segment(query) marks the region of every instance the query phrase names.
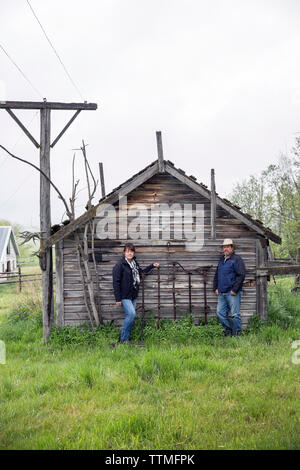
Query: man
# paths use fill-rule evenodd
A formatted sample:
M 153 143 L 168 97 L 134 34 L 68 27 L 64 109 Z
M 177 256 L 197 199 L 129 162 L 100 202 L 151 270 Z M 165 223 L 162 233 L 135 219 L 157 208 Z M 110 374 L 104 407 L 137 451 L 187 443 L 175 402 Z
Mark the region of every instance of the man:
M 141 274 L 149 272 L 153 267 L 158 268 L 160 263 L 153 263 L 144 269 L 141 269 L 135 256 L 135 249 L 134 245 L 130 243 L 126 243 L 124 248 L 122 257 L 113 269 L 113 285 L 116 303 L 116 305 L 123 307 L 125 317 L 121 333 L 120 342 L 123 343 L 128 343 L 130 338 L 131 331 L 136 314 L 136 303 L 138 295 Z
M 240 310 L 242 287 L 245 276 L 245 265 L 243 260 L 240 256 L 235 254 L 234 249 L 234 242 L 230 239 L 225 239 L 222 246 L 223 250 L 223 254 L 219 261 L 217 269 L 214 278 L 213 287 L 214 291 L 218 297 L 217 315 L 224 329 L 225 336 L 235 336 L 241 334 L 241 321 Z M 230 325 L 228 317 L 229 310 L 231 312 L 232 320 L 232 326 Z

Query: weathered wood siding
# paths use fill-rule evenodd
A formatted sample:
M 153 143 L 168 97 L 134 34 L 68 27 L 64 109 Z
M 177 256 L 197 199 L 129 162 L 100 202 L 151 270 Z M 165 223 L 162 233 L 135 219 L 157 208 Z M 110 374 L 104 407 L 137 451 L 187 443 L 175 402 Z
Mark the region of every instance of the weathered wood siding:
M 120 259 L 125 241 L 133 242 L 137 248 L 136 255 L 140 265 L 144 267 L 153 262 L 160 262 L 161 287 L 160 291 L 161 303 L 161 316 L 173 318 L 172 277 L 172 261 L 179 261 L 186 269 L 209 265 L 213 266 L 208 272 L 207 297 L 209 309 L 209 316 L 216 316 L 217 298 L 212 289 L 213 276 L 222 251 L 220 246 L 224 238 L 231 238 L 238 243 L 236 253 L 242 256 L 246 265 L 246 283 L 255 280 L 255 273 L 257 253 L 257 234 L 217 206 L 216 219 L 216 240 L 210 238 L 210 201 L 203 197 L 173 177 L 167 174 L 157 174 L 128 195 L 128 209 L 138 202 L 150 210 L 151 204 L 163 203 L 204 204 L 205 242 L 204 247 L 198 252 L 186 251 L 184 240 L 179 241 L 174 238 L 174 223 L 171 230 L 169 255 L 165 239 L 152 239 L 146 224 L 142 231 L 144 235 L 149 234 L 149 239 L 128 239 L 100 240 L 95 237 L 95 250 L 102 259 L 97 265 L 100 281 L 97 291 L 100 296 L 101 312 L 105 321 L 113 320 L 119 325 L 123 320 L 122 308 L 116 306 L 112 287 L 112 267 Z M 72 234 L 61 243 L 63 270 L 63 278 L 60 285 L 63 289 L 63 308 L 60 302 L 60 318 L 66 326 L 89 320 L 83 301 L 82 289 Z M 176 290 L 177 318 L 189 312 L 188 276 L 176 267 Z M 146 314 L 157 314 L 157 270 L 153 269 L 145 278 L 145 302 Z M 257 290 L 255 285 L 243 287 L 243 292 L 241 313 L 243 326 L 247 325 L 248 318 L 257 311 Z M 192 275 L 192 312 L 197 320 L 204 312 L 203 279 L 202 275 Z M 137 304 L 137 312 L 141 311 L 141 289 Z M 128 218 L 128 223 L 138 215 Z M 96 217 L 95 226 L 99 222 Z M 115 206 L 118 212 L 117 202 Z

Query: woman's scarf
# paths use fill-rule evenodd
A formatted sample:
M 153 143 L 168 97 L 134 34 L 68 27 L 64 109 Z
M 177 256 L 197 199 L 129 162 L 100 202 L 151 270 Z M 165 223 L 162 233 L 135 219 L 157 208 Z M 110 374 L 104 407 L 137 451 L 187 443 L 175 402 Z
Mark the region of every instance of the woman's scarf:
M 131 269 L 132 270 L 133 280 L 134 287 L 137 288 L 137 287 L 140 283 L 140 279 L 139 272 L 137 265 L 134 259 L 131 260 L 133 261 L 129 261 L 125 256 L 125 258 Z

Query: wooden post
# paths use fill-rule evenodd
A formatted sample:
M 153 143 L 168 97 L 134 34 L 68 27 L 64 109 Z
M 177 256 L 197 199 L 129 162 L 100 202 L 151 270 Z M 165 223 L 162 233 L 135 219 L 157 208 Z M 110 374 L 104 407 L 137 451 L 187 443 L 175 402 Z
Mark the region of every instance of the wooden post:
M 300 274 L 298 274 L 295 276 L 294 287 L 298 287 L 300 284 Z M 296 264 L 299 265 L 300 263 L 300 247 L 298 247 L 297 252 L 296 260 Z
M 215 181 L 215 174 L 214 169 L 211 169 L 211 237 L 212 239 L 216 239 L 216 200 Z
M 0 109 L 5 109 L 19 126 L 35 146 L 40 148 L 40 169 L 50 179 L 50 147 L 54 147 L 64 134 L 74 120 L 79 114 L 81 110 L 97 110 L 97 104 L 93 103 L 71 103 L 49 102 L 45 98 L 42 102 L 10 101 L 0 101 Z M 50 181 L 41 174 L 40 177 L 40 217 L 41 247 L 40 266 L 42 270 L 43 321 L 43 337 L 47 341 L 49 337 L 51 329 L 54 325 L 53 286 L 53 273 L 52 244 L 46 244 L 46 240 L 50 237 L 51 227 L 50 198 Z M 11 110 L 13 109 L 40 110 L 40 144 L 38 144 L 31 134 Z M 50 145 L 50 110 L 74 110 L 77 111 Z
M 161 131 L 157 131 L 156 134 L 157 143 L 158 159 L 159 171 L 160 173 L 164 173 L 165 171 L 164 164 L 163 149 L 162 144 L 162 140 Z
M 102 198 L 105 197 L 105 183 L 104 179 L 103 164 L 101 161 L 99 164 L 100 177 L 101 191 L 101 196 Z
M 45 341 L 48 341 L 51 328 L 54 324 L 53 293 L 53 280 L 52 257 L 52 247 L 46 250 L 41 261 L 42 275 L 43 318 L 43 337 Z M 40 175 L 40 221 L 41 245 L 43 248 L 43 243 L 51 236 L 51 221 L 50 198 L 50 181 L 41 174 Z M 48 107 L 40 110 L 40 168 L 46 175 L 50 179 L 50 121 L 50 115 L 51 111 Z
M 56 313 L 56 324 L 59 326 L 64 326 L 64 296 L 63 292 L 64 288 L 63 263 L 63 239 L 55 245 L 56 255 Z
M 267 257 L 267 250 L 262 246 L 263 240 L 257 238 L 256 243 L 256 267 L 258 268 L 263 267 L 259 272 L 256 277 L 256 292 L 257 300 L 256 298 L 257 313 L 262 320 L 267 320 L 267 279 L 268 273 L 267 269 L 262 269 L 265 265 Z
M 18 269 L 19 285 L 19 290 L 20 294 L 22 290 L 22 284 L 21 271 L 21 267 L 22 266 L 18 265 Z

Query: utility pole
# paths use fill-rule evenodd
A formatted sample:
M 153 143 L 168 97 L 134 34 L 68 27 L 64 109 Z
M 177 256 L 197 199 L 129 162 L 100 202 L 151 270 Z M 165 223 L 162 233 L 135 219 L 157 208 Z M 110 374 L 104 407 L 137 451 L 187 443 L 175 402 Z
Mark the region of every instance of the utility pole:
M 211 198 L 210 196 L 211 202 L 211 237 L 214 241 L 216 238 L 216 197 L 215 178 L 215 173 L 214 169 L 211 169 Z
M 36 147 L 40 149 L 40 169 L 50 180 L 50 149 L 53 148 L 82 110 L 97 110 L 97 104 L 93 103 L 70 103 L 48 102 L 45 98 L 43 102 L 0 101 L 0 108 L 5 109 Z M 42 270 L 43 321 L 43 337 L 45 341 L 48 341 L 51 329 L 54 325 L 53 288 L 53 273 L 52 246 L 43 251 L 40 260 L 40 266 Z M 40 221 L 41 243 L 41 251 L 45 242 L 51 236 L 51 219 L 50 196 L 50 182 L 44 175 L 40 173 Z M 14 113 L 12 109 L 40 110 L 40 145 L 35 139 Z M 51 144 L 51 110 L 75 110 L 75 113 Z

